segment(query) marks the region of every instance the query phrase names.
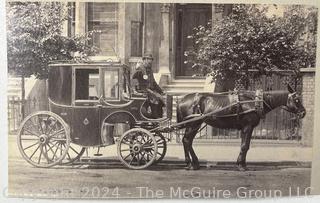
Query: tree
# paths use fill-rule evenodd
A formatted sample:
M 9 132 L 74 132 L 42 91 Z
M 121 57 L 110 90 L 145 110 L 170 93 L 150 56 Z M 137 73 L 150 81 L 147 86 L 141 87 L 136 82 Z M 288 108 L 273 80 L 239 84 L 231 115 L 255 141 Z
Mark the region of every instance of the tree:
M 22 80 L 22 100 L 24 100 L 25 95 L 24 82 L 24 78 L 33 75 L 40 79 L 45 79 L 48 75 L 48 66 L 51 61 L 58 60 L 84 60 L 87 55 L 95 52 L 96 51 L 94 47 L 89 45 L 88 40 L 90 40 L 91 33 L 69 37 L 62 35 L 63 24 L 69 17 L 68 13 L 69 9 L 66 5 L 60 2 L 9 2 L 7 5 L 7 42 L 8 72 L 17 76 L 20 76 Z M 24 105 L 21 112 L 24 117 Z M 76 51 L 80 57 L 75 57 Z
M 227 91 L 234 88 L 234 81 L 241 81 L 245 83 L 248 79 L 248 69 L 254 69 L 259 70 L 259 75 L 264 74 L 272 70 L 292 70 L 298 73 L 301 67 L 306 67 L 313 66 L 315 62 L 315 41 L 309 40 L 305 42 L 300 39 L 307 34 L 315 35 L 316 27 L 316 22 L 312 18 L 317 15 L 315 9 L 306 10 L 304 7 L 293 7 L 289 8 L 283 17 L 275 16 L 267 17 L 268 6 L 254 5 L 234 5 L 231 14 L 225 17 L 213 25 L 209 22 L 206 26 L 199 26 L 194 29 L 194 34 L 189 37 L 194 43 L 193 49 L 186 52 L 187 58 L 187 63 L 191 63 L 194 68 L 200 68 L 204 74 L 208 73 L 213 77 L 216 82 L 217 91 Z M 311 28 L 313 33 L 309 32 Z M 308 44 L 308 49 L 305 48 Z

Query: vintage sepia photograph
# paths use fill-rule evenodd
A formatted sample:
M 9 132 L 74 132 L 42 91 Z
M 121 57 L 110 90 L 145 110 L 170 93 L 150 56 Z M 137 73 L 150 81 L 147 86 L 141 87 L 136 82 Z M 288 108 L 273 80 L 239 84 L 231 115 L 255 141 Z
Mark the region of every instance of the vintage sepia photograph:
M 134 2 L 101 0 L 93 1 L 13 1 L 5 1 L 5 11 L 7 62 L 7 96 L 8 197 L 32 199 L 129 199 L 264 199 L 288 197 L 301 197 L 320 194 L 320 188 L 315 188 L 320 182 L 314 157 L 318 157 L 315 143 L 320 143 L 314 130 L 316 81 L 317 53 L 318 10 L 316 3 L 264 3 L 209 1 L 196 2 L 162 1 L 155 2 L 139 1 Z

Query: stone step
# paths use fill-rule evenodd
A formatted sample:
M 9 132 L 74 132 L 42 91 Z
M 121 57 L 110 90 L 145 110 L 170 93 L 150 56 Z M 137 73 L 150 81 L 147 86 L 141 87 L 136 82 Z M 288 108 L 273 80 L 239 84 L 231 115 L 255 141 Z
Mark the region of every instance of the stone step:
M 205 83 L 205 79 L 175 79 L 173 80 L 169 83 L 174 84 L 189 83 L 196 83 L 194 84 L 199 83 L 197 84 Z
M 195 92 L 195 91 L 193 88 L 190 92 L 190 88 L 189 90 L 183 89 L 173 89 L 175 90 L 169 89 L 170 90 L 165 89 L 165 92 L 170 95 L 176 96 L 180 96 L 180 97 L 187 94 Z M 196 92 L 206 92 L 208 91 L 200 90 L 196 90 Z
M 7 91 L 10 92 L 21 92 L 21 88 L 19 87 L 8 87 Z
M 174 92 L 176 91 L 178 93 L 183 92 L 187 93 L 196 92 L 203 92 L 204 88 L 203 85 L 199 86 L 192 85 L 188 84 L 189 85 L 183 85 L 179 86 L 171 85 L 166 86 L 163 88 L 167 91 Z

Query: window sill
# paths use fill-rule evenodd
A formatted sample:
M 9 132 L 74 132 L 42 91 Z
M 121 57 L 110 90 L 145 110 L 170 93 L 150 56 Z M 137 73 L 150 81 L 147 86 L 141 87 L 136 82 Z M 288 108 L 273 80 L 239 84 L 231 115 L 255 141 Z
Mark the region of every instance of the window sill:
M 111 62 L 120 62 L 120 58 L 116 56 L 90 56 L 89 59 L 96 62 L 102 61 L 106 62 L 104 61 Z

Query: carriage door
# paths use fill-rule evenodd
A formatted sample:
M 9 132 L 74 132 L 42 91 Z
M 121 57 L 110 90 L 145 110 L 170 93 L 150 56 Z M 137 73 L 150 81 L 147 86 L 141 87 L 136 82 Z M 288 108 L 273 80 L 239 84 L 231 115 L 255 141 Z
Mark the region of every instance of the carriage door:
M 98 105 L 99 103 L 99 96 L 100 88 L 99 83 L 100 79 L 99 74 L 99 69 L 90 67 L 75 67 L 74 70 L 73 85 L 74 83 L 74 109 L 73 118 L 72 139 L 74 142 L 84 146 L 91 146 L 100 144 L 100 109 Z

